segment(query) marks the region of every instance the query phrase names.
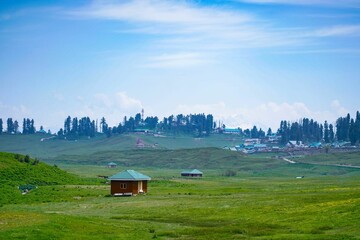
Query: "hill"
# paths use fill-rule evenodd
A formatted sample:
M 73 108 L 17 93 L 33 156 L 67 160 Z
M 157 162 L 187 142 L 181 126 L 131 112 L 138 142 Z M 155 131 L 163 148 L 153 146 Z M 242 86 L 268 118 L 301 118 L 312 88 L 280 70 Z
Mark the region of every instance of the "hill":
M 100 134 L 93 138 L 84 138 L 77 140 L 62 140 L 54 138 L 54 136 L 46 134 L 20 135 L 14 135 L 2 134 L 0 137 L 0 151 L 7 152 L 11 152 L 30 155 L 42 159 L 46 159 L 55 157 L 65 153 L 69 155 L 76 155 L 89 154 L 97 152 L 133 150 L 138 149 L 136 143 L 140 141 L 142 145 L 141 146 L 146 149 L 180 149 L 199 148 L 214 147 L 221 148 L 225 146 L 240 144 L 242 138 L 233 136 L 221 135 L 215 135 L 204 138 L 194 138 L 190 136 L 183 135 L 173 136 L 167 136 L 136 134 L 126 134 L 115 136 L 108 138 L 103 134 Z
M 26 188 L 30 187 L 65 184 L 76 184 L 83 183 L 86 181 L 55 166 L 50 166 L 35 159 L 32 159 L 27 156 L 17 154 L 0 152 L 0 203 L 13 202 L 17 200 L 21 196 L 20 185 Z

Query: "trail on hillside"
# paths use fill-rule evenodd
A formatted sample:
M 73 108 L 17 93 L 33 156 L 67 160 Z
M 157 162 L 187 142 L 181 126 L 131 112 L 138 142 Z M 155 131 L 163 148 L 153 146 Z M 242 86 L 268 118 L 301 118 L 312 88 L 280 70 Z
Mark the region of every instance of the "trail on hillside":
M 360 169 L 360 166 L 349 165 L 345 164 L 334 164 L 318 163 L 312 163 L 296 162 L 295 161 L 285 158 L 286 157 L 281 157 L 283 158 L 279 158 L 281 159 L 292 164 L 298 163 L 305 164 L 315 165 L 328 166 L 344 167 L 349 168 L 355 168 Z

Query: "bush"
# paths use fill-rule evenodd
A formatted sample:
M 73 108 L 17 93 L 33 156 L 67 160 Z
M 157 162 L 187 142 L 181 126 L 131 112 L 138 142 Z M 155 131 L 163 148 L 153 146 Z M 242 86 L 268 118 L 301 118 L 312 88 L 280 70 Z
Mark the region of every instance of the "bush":
M 236 176 L 237 172 L 234 170 L 232 170 L 228 169 L 230 170 L 226 170 L 223 175 L 224 176 L 229 177 Z

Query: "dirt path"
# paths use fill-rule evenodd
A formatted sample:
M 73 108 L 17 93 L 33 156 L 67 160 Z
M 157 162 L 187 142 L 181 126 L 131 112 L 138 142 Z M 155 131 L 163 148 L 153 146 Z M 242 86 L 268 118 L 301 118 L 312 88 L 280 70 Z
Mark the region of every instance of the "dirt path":
M 296 163 L 296 162 L 288 159 L 284 157 L 280 158 L 285 161 L 293 164 Z
M 329 166 L 342 167 L 351 168 L 355 168 L 360 169 L 360 166 L 349 165 L 341 164 L 331 164 L 315 163 L 310 163 L 296 162 L 291 160 L 284 157 L 281 157 L 281 159 L 285 161 L 293 164 L 297 163 L 306 164 L 316 165 Z

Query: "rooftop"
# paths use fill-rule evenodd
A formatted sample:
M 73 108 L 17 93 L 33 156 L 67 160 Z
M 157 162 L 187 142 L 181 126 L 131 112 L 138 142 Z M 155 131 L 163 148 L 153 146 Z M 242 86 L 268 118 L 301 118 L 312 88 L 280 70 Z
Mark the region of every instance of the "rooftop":
M 130 181 L 145 180 L 151 180 L 151 178 L 150 177 L 138 172 L 134 170 L 125 170 L 123 171 L 118 173 L 108 178 L 110 180 L 126 180 Z
M 192 169 L 194 170 L 187 170 L 180 173 L 185 174 L 183 173 L 187 174 L 204 174 L 202 172 L 196 169 Z

